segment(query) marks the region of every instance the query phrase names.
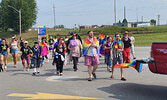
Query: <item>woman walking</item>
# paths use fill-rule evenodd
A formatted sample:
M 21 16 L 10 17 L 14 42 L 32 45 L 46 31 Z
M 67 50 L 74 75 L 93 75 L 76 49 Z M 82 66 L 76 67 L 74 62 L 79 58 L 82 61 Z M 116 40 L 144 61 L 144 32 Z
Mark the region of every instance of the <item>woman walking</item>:
M 13 57 L 14 64 L 14 68 L 16 68 L 17 60 L 17 56 L 19 52 L 19 48 L 20 48 L 18 43 L 15 39 L 15 35 L 13 38 L 12 36 L 12 40 L 9 47 L 10 47 L 11 51 L 10 51 Z
M 46 57 L 47 62 L 49 62 L 48 55 L 47 57 L 48 53 L 48 45 L 45 40 L 45 38 L 42 38 L 42 40 L 40 44 L 40 45 L 42 48 L 42 62 L 43 60 L 42 65 L 44 64 L 44 60 Z
M 112 42 L 112 38 L 111 37 L 107 37 L 107 42 L 108 43 L 104 44 L 105 52 L 105 56 L 107 67 L 107 69 L 110 73 L 112 69 L 111 70 L 112 66 L 112 59 L 113 61 L 112 52 L 112 48 L 111 50 Z
M 123 39 L 122 40 L 124 44 L 123 55 L 123 62 L 126 63 L 130 63 L 130 50 L 131 44 L 132 44 L 130 39 L 129 38 L 127 33 L 125 33 Z
M 134 52 L 134 48 L 135 38 L 133 37 L 131 32 L 128 33 L 130 34 L 128 34 L 130 39 L 132 43 L 130 49 L 132 55 L 134 60 L 136 59 Z
M 74 71 L 77 71 L 78 67 L 77 69 L 78 58 L 79 58 L 81 54 L 80 50 L 82 50 L 82 46 L 80 40 L 78 40 L 78 37 L 77 39 L 76 34 L 73 34 L 72 40 L 70 40 L 70 42 L 68 46 L 68 48 L 72 54 L 73 64 L 74 66 L 73 67 Z
M 65 59 L 66 48 L 66 44 L 64 42 L 64 38 L 63 37 L 59 37 L 58 39 L 58 43 L 54 48 L 54 61 L 52 62 L 56 62 L 57 75 L 58 75 L 62 76 L 63 74 L 63 67 Z
M 1 56 L 1 65 L 3 66 L 4 64 L 4 67 L 1 68 L 6 69 L 7 69 L 7 57 L 9 52 L 9 48 L 7 43 L 5 39 L 2 39 L 2 42 L 0 46 Z M 4 61 L 5 63 L 6 64 L 3 63 Z
M 24 44 L 23 48 L 22 46 L 20 50 L 22 54 L 21 57 L 22 63 L 24 68 L 23 69 L 24 72 L 26 69 L 25 60 L 27 63 L 27 71 L 29 71 L 30 67 L 30 61 L 31 57 L 30 56 L 31 52 L 31 48 L 32 47 L 28 46 L 28 41 L 25 41 Z

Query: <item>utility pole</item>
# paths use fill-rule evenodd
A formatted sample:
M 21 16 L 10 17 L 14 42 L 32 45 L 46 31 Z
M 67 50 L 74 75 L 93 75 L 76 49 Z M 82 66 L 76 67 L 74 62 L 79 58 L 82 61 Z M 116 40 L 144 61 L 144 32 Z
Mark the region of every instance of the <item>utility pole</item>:
M 124 19 L 126 19 L 126 7 L 124 5 Z
M 116 16 L 116 0 L 114 0 L 114 12 L 115 22 L 115 26 L 116 24 L 116 19 L 117 21 Z
M 160 15 L 158 15 L 158 27 L 160 24 Z
M 136 13 L 137 23 L 138 21 L 138 9 L 136 7 Z
M 141 20 L 143 23 L 143 16 L 141 16 Z
M 53 3 L 53 8 L 54 20 L 54 28 L 56 31 L 56 20 L 55 9 L 55 5 Z
M 21 37 L 21 26 L 22 28 L 21 23 L 21 9 L 19 9 L 19 20 L 20 32 L 20 39 Z

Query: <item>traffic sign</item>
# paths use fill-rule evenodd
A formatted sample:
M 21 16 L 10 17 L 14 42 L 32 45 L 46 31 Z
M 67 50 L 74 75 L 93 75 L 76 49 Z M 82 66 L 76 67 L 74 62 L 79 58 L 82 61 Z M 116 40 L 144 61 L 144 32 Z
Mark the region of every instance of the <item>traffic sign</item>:
M 46 28 L 39 28 L 38 31 L 38 35 L 46 35 Z

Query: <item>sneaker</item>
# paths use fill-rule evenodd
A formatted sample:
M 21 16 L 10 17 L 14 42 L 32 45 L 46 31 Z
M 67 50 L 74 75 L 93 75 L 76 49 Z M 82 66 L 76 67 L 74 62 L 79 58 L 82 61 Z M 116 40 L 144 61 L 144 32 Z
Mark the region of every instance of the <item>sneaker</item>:
M 32 72 L 34 73 L 31 75 L 35 76 L 36 74 L 36 72 Z
M 37 74 L 40 74 L 40 72 L 37 72 Z
M 95 73 L 92 73 L 93 76 L 96 80 L 97 76 Z
M 88 81 L 92 81 L 92 77 L 90 77 L 89 76 Z
M 63 73 L 60 73 L 60 76 L 63 76 Z
M 76 70 L 78 69 L 74 69 L 74 72 L 78 71 Z
M 121 79 L 122 81 L 126 81 L 126 80 L 123 76 Z
M 135 60 L 136 58 L 137 57 L 132 58 Z
M 29 71 L 30 69 L 28 67 L 26 71 Z
M 111 67 L 109 70 L 110 74 L 112 71 Z
M 113 77 L 112 74 L 110 78 L 114 79 L 114 75 Z
M 57 75 L 59 75 L 59 71 L 57 71 Z
M 4 66 L 4 69 L 7 69 L 7 66 Z

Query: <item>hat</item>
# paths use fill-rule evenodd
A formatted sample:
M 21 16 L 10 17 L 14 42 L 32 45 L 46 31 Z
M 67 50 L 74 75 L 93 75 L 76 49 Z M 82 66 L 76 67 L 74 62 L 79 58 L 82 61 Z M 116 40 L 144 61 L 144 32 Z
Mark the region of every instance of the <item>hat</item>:
M 34 41 L 34 44 L 38 44 L 38 41 Z
M 126 31 L 123 33 L 127 34 L 130 32 Z
M 28 44 L 28 41 L 25 41 L 24 44 Z
M 11 38 L 14 39 L 16 38 L 16 35 L 15 35 Z

